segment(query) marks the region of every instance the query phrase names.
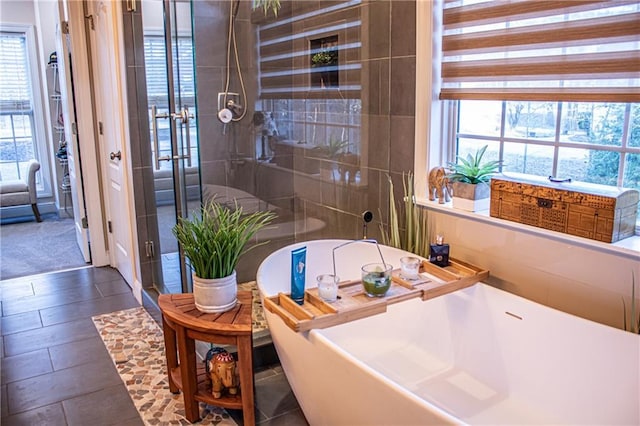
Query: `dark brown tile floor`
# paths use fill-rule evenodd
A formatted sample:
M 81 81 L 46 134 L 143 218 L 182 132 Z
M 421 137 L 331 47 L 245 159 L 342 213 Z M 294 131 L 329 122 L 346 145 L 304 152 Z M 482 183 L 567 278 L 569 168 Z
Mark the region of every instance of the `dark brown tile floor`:
M 0 306 L 2 311 L 0 348 L 1 390 L 1 424 L 6 425 L 138 425 L 143 424 L 91 319 L 92 316 L 139 306 L 129 288 L 115 269 L 90 267 L 80 269 L 0 281 Z M 276 365 L 256 372 L 256 420 L 261 425 L 307 425 L 306 421 L 280 367 Z M 231 411 L 232 417 L 241 425 L 241 411 Z

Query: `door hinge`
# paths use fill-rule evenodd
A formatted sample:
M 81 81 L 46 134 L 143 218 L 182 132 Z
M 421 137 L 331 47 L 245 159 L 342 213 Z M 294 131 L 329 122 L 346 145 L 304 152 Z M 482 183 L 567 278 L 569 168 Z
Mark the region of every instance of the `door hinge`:
M 88 227 L 88 221 L 86 217 L 83 217 L 81 220 L 81 225 L 83 229 L 87 229 Z
M 145 244 L 145 252 L 147 257 L 150 258 L 154 258 L 155 256 L 155 252 L 154 245 L 153 241 L 146 241 Z
M 89 20 L 91 30 L 95 30 L 94 22 L 94 18 L 93 15 L 87 15 L 86 14 L 85 19 Z
M 71 128 L 72 134 L 76 135 L 78 134 L 77 130 L 77 126 L 75 122 L 74 121 L 71 125 Z
M 69 34 L 69 25 L 68 21 L 62 21 L 61 24 L 61 30 L 62 34 Z
M 100 136 L 101 135 L 103 135 L 103 124 L 102 122 L 98 122 L 98 127 Z
M 112 222 L 110 221 L 109 220 L 107 224 L 108 226 L 108 232 L 111 233 L 112 233 Z

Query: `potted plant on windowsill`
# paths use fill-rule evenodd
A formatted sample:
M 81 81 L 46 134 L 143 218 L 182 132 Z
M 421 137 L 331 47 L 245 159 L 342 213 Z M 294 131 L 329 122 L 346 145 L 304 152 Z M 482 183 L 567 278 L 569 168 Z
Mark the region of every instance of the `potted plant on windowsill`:
M 448 167 L 451 173 L 447 175 L 448 179 L 452 182 L 453 194 L 453 207 L 468 211 L 474 211 L 487 210 L 489 206 L 490 189 L 489 184 L 492 175 L 498 171 L 501 161 L 495 160 L 483 162 L 483 157 L 488 147 L 486 144 L 473 155 L 469 154 L 465 158 L 459 157 L 456 163 L 449 163 Z
M 348 147 L 349 143 L 348 140 L 343 140 L 330 136 L 329 140 L 327 145 L 320 145 L 313 148 L 313 152 L 321 160 L 320 169 L 321 177 L 328 179 L 334 178 L 334 172 L 337 168 L 337 162 L 339 158 L 344 152 L 343 150 Z
M 223 312 L 233 308 L 237 301 L 236 267 L 241 255 L 267 242 L 248 244 L 258 231 L 270 223 L 275 217 L 274 212 L 260 211 L 244 215 L 242 208 L 236 204 L 235 209 L 231 210 L 213 200 L 201 206 L 200 214 L 191 219 L 180 218 L 172 231 L 182 247 L 192 269 L 195 305 L 200 311 L 210 313 Z
M 270 10 L 276 17 L 281 6 L 280 0 L 253 0 L 252 9 L 263 9 L 265 16 L 267 15 Z

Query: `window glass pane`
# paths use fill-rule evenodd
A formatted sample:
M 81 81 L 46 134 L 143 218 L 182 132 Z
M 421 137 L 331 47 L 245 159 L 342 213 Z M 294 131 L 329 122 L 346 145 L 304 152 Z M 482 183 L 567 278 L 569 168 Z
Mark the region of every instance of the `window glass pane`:
M 32 133 L 31 118 L 29 115 L 13 115 L 13 123 L 12 123 L 16 138 L 17 137 L 31 137 Z
M 621 146 L 626 104 L 602 103 L 565 103 L 563 107 L 560 141 L 565 142 L 584 143 Z
M 640 104 L 632 104 L 631 107 L 629 141 L 628 145 L 632 147 L 640 147 Z
M 547 176 L 552 175 L 554 150 L 553 147 L 521 143 L 504 143 L 503 167 L 503 171 L 510 172 L 524 173 L 541 176 Z
M 483 156 L 482 161 L 483 162 L 499 159 L 499 141 L 489 141 L 466 138 L 460 138 L 458 144 L 458 157 L 466 158 L 469 155 L 474 156 L 478 150 L 487 145 L 488 147 Z
M 625 171 L 623 181 L 623 187 L 628 188 L 634 188 L 640 190 L 640 154 L 627 154 L 625 158 Z M 640 208 L 638 208 L 637 217 L 640 222 Z
M 36 157 L 33 110 L 32 105 L 32 90 L 30 82 L 30 69 L 28 59 L 27 38 L 25 33 L 1 32 L 0 37 L 0 170 L 2 180 L 22 179 L 27 161 Z
M 465 134 L 480 134 L 488 136 L 500 136 L 501 113 L 502 101 L 465 101 L 460 103 L 459 114 L 459 132 Z
M 635 188 L 640 190 L 640 154 L 627 154 L 625 157 L 625 171 L 623 179 L 623 186 L 629 188 Z
M 505 137 L 547 140 L 553 141 L 555 137 L 556 112 L 557 104 L 554 102 L 526 102 L 510 101 L 506 103 L 505 120 Z
M 619 168 L 620 154 L 616 152 L 575 148 L 560 148 L 558 158 L 558 171 L 557 176 L 563 178 L 571 178 L 575 180 L 608 185 L 616 185 Z

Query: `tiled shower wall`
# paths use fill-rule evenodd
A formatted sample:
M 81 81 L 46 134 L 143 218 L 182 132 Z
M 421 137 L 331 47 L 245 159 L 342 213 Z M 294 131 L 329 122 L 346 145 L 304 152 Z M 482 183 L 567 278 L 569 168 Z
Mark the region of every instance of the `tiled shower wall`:
M 269 161 L 257 161 L 260 154 L 260 129 L 252 124 L 253 113 L 264 105 L 258 93 L 259 57 L 257 33 L 261 23 L 268 22 L 259 10 L 251 13 L 250 2 L 242 2 L 235 22 L 239 61 L 247 92 L 247 117 L 240 122 L 225 126 L 217 119 L 217 94 L 224 91 L 229 7 L 229 1 L 200 1 L 193 2 L 201 168 L 203 189 L 208 184 L 223 185 L 241 189 L 278 208 L 279 222 L 296 222 L 295 231 L 285 230 L 240 265 L 245 279 L 252 279 L 261 259 L 276 248 L 298 241 L 314 238 L 362 238 L 362 212 L 370 209 L 376 218 L 369 226 L 368 237 L 380 238 L 379 223 L 386 223 L 388 198 L 388 175 L 394 179 L 396 188 L 401 189 L 401 175 L 413 169 L 415 82 L 415 1 L 374 1 L 350 2 L 346 10 L 318 14 L 310 18 L 279 27 L 277 37 L 291 38 L 291 60 L 279 63 L 283 72 L 295 65 L 294 54 L 300 49 L 299 40 L 292 36 L 310 30 L 340 24 L 345 17 L 361 22 L 356 30 L 344 31 L 345 42 L 361 44 L 358 55 L 344 53 L 347 64 L 359 64 L 361 70 L 355 78 L 361 86 L 360 141 L 355 141 L 362 149 L 359 167 L 361 177 L 366 175 L 366 184 L 351 184 L 336 178 L 308 172 L 308 164 L 316 159 L 303 158 L 310 150 L 296 150 L 281 155 L 294 157 Z M 291 16 L 319 10 L 337 2 L 293 1 L 284 3 L 277 19 L 285 20 Z M 232 49 L 231 58 L 230 91 L 242 93 Z M 323 221 L 323 229 L 309 231 L 308 219 Z M 316 92 L 308 98 L 323 98 Z M 296 77 L 291 77 L 291 84 L 296 85 Z M 303 111 L 289 111 L 292 115 Z

